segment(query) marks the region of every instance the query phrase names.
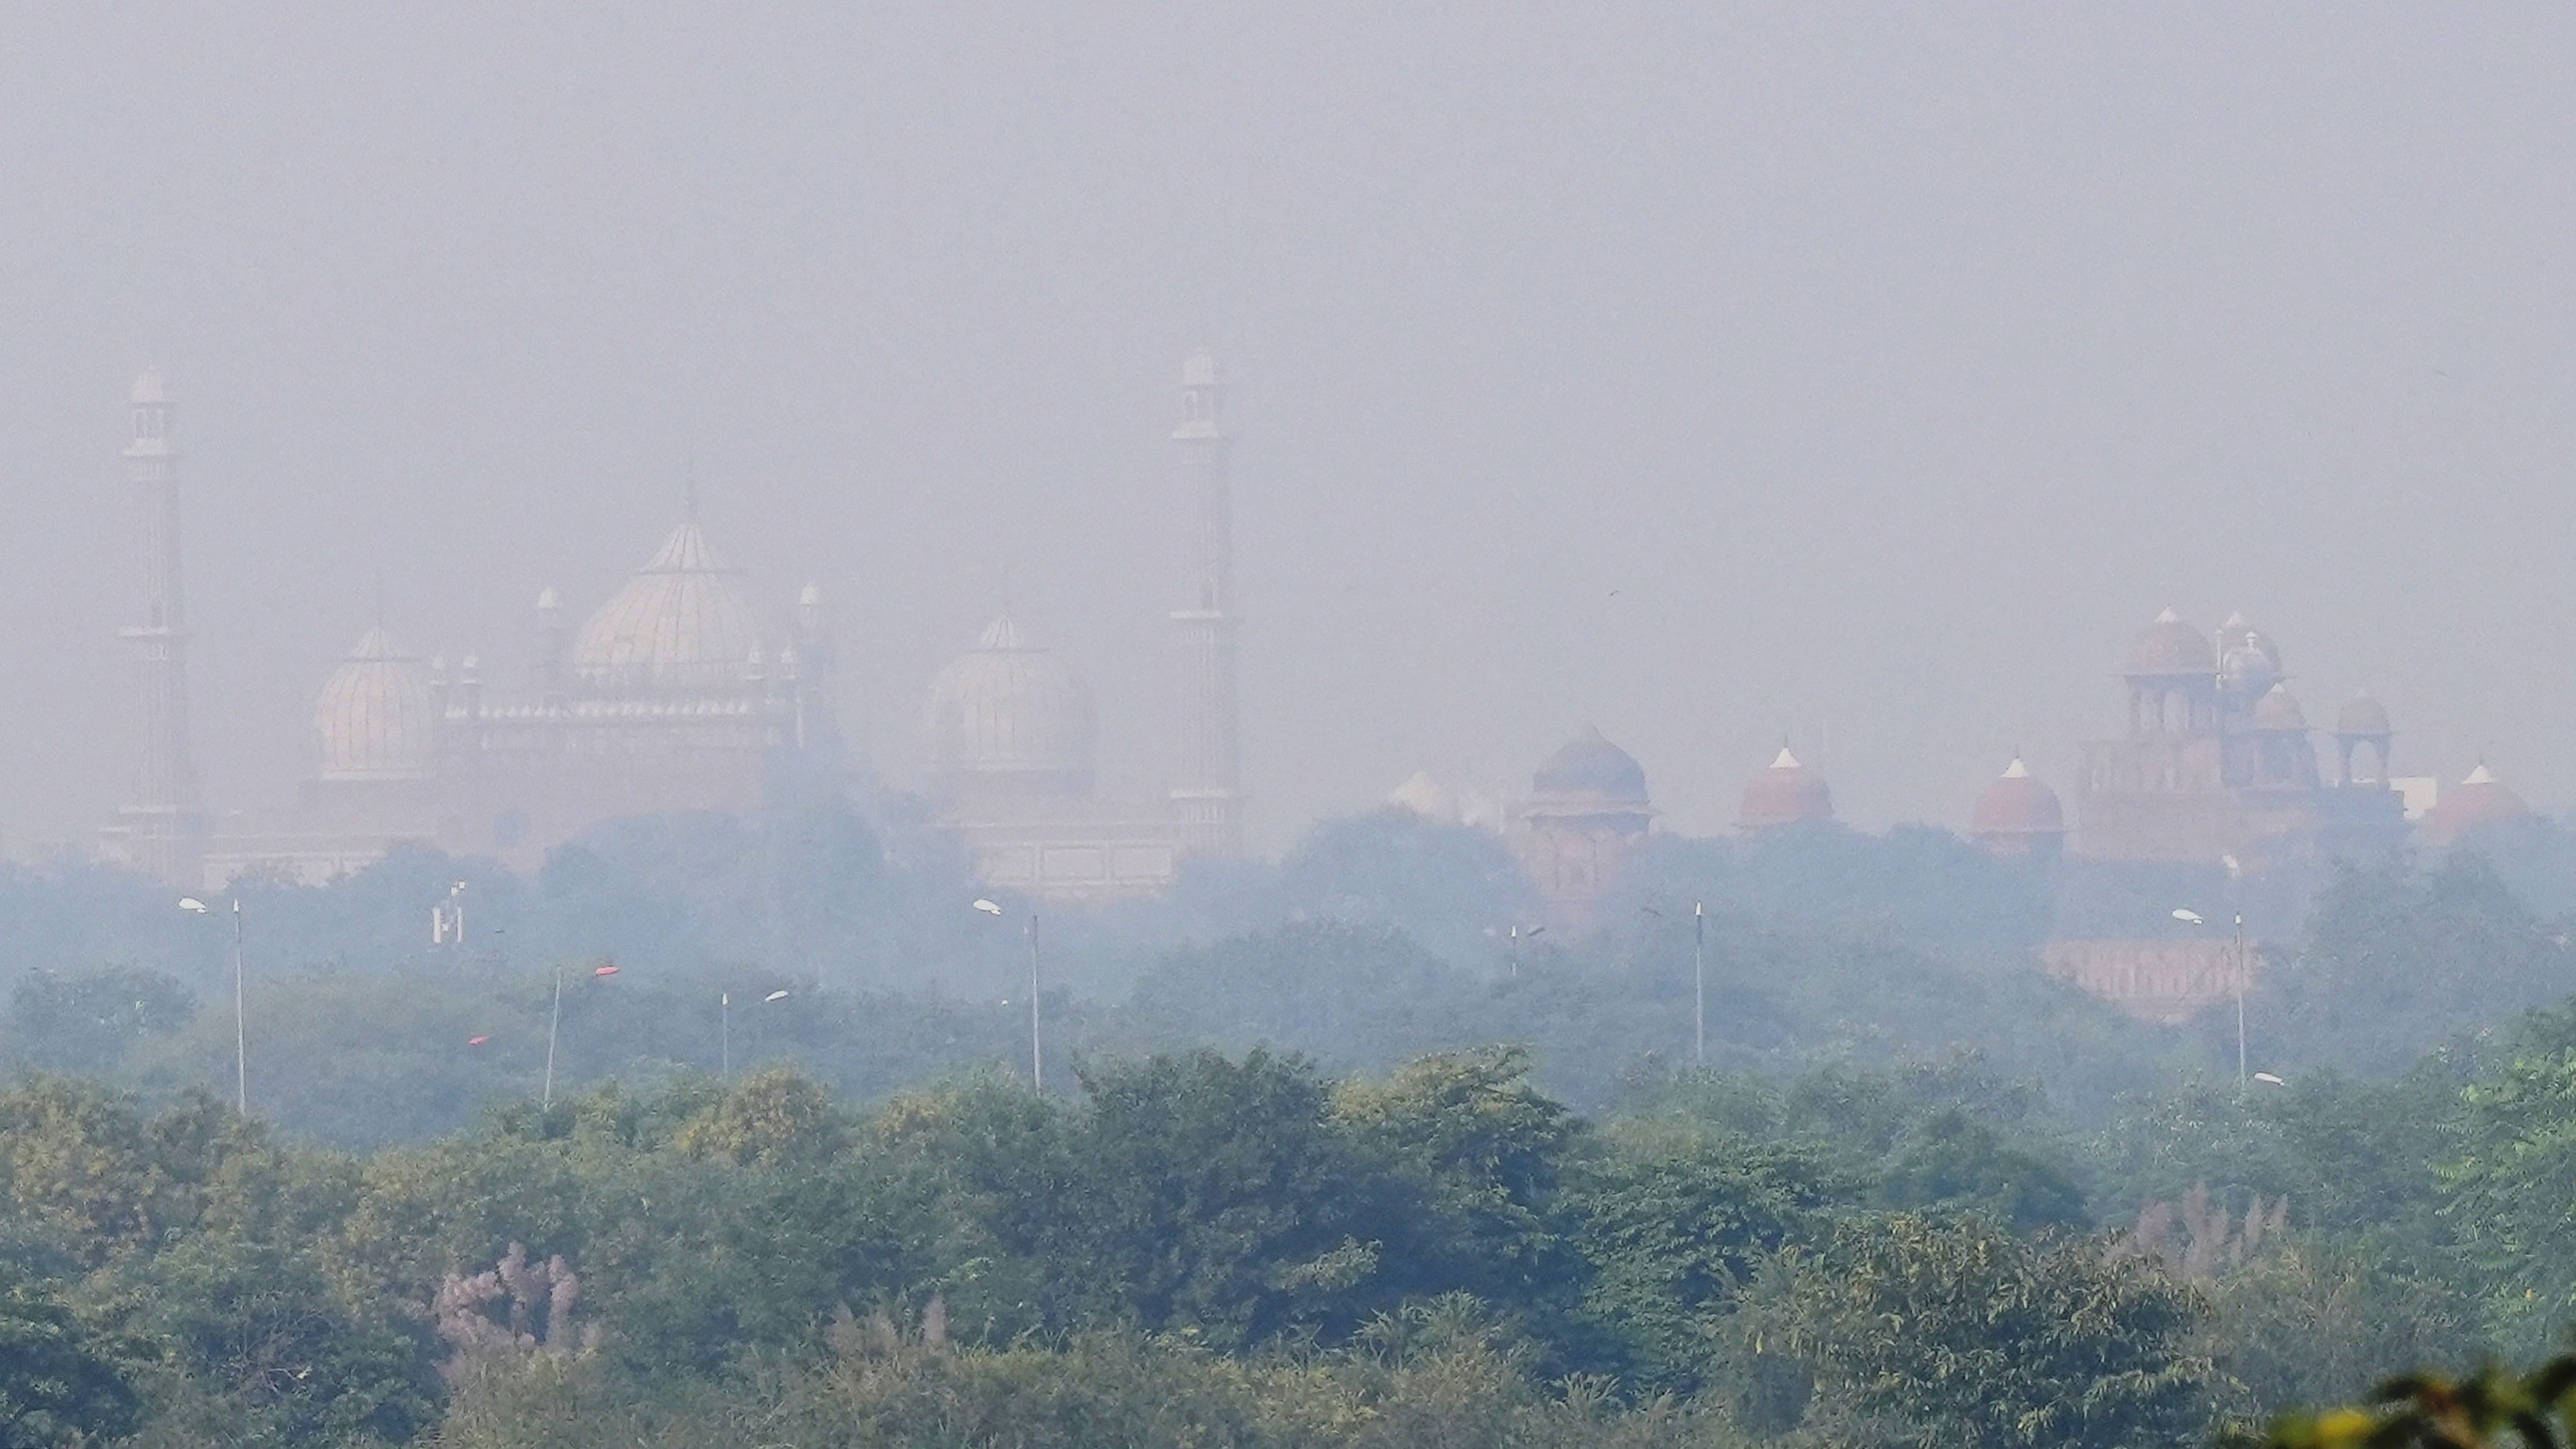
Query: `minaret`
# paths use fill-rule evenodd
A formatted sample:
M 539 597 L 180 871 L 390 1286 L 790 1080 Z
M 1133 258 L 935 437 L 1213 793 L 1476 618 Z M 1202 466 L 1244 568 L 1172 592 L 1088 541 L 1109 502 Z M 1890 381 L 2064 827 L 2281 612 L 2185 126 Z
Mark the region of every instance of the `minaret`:
M 810 759 L 829 770 L 840 766 L 842 745 L 837 718 L 836 642 L 819 582 L 808 582 L 799 595 L 794 632 L 802 679 L 796 695 L 796 742 Z
M 169 443 L 169 402 L 159 370 L 148 368 L 137 377 L 132 392 L 132 440 L 126 449 L 138 527 L 138 622 L 121 631 L 136 660 L 135 735 L 138 757 L 131 802 L 119 811 L 118 826 L 131 864 L 185 889 L 203 889 L 203 826 L 189 744 L 186 665 L 187 631 L 182 586 L 178 460 Z
M 1236 854 L 1243 848 L 1237 696 L 1236 631 L 1239 621 L 1233 611 L 1229 447 L 1222 420 L 1223 381 L 1215 358 L 1202 350 L 1184 361 L 1182 380 L 1182 414 L 1173 434 L 1176 476 L 1183 499 L 1189 604 L 1173 613 L 1187 647 L 1188 689 L 1179 778 L 1172 796 L 1185 821 L 1189 849 L 1205 853 Z

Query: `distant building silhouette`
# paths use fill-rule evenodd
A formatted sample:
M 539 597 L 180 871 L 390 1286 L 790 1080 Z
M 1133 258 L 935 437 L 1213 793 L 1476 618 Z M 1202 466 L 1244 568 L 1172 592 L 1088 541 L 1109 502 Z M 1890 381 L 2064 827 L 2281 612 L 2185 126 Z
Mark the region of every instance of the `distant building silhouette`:
M 1533 773 L 1530 793 L 1507 840 L 1554 918 L 1571 925 L 1589 924 L 1595 902 L 1615 885 L 1622 868 L 1646 838 L 1654 814 L 1643 769 L 1635 758 L 1605 737 L 1592 726 L 1550 755 Z
M 364 630 L 315 697 L 310 770 L 291 809 L 270 817 L 233 816 L 210 838 L 196 804 L 186 738 L 185 625 L 179 594 L 177 493 L 162 384 L 149 372 L 135 386 L 134 470 L 145 569 L 140 621 L 126 632 L 140 660 L 138 789 L 105 837 L 108 853 L 192 888 L 254 871 L 315 883 L 365 866 L 406 842 L 533 867 L 553 848 L 610 818 L 668 811 L 754 812 L 849 780 L 837 713 L 836 645 L 820 587 L 808 583 L 781 619 L 765 621 L 736 571 L 710 546 L 694 504 L 649 560 L 577 626 L 552 586 L 537 594 L 530 631 L 534 662 L 519 689 L 496 684 L 475 655 L 424 660 L 379 624 Z M 936 819 L 965 845 L 985 883 L 1053 899 L 1090 899 L 1164 889 L 1188 854 L 1239 852 L 1243 830 L 1228 463 L 1219 367 L 1204 351 L 1183 364 L 1181 417 L 1173 434 L 1187 568 L 1185 607 L 1172 614 L 1187 646 L 1183 742 L 1168 795 L 1108 802 L 1095 795 L 1096 722 L 1090 693 L 1071 668 L 1004 616 L 934 681 L 923 714 Z
M 2323 780 L 2303 710 L 2288 689 L 2279 652 L 2269 637 L 2233 616 L 2212 641 L 2167 609 L 2138 636 L 2126 657 L 2127 730 L 2123 739 L 2086 742 L 2076 792 L 2075 853 L 2095 859 L 2201 863 L 2233 858 L 2249 873 L 2322 858 L 2379 856 L 2400 848 L 2405 838 L 2403 804 L 2386 783 L 2387 718 L 2375 704 L 2339 720 L 2337 779 Z M 2377 762 L 2371 774 L 2354 774 L 2355 758 Z
M 134 657 L 133 734 L 135 768 L 127 800 L 103 835 L 102 850 L 109 857 L 186 889 L 201 888 L 207 821 L 201 812 L 190 742 L 187 656 L 190 638 L 184 601 L 179 457 L 172 445 L 170 400 L 160 371 L 149 367 L 137 376 L 130 395 L 131 440 L 125 449 L 134 510 L 136 607 L 133 621 L 120 632 Z

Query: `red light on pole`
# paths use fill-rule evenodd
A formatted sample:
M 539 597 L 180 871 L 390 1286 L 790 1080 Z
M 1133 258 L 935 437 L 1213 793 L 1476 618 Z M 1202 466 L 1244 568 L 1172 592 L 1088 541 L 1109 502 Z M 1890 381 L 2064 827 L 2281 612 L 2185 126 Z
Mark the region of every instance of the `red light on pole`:
M 592 974 L 596 977 L 606 977 L 618 974 L 620 968 L 613 964 L 605 964 L 595 968 Z

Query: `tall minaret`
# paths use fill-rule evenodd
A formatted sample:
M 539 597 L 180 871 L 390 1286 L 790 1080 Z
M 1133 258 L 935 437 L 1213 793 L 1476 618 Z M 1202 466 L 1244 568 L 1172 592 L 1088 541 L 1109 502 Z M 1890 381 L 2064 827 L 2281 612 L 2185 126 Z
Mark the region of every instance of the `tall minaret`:
M 1222 420 L 1224 385 L 1216 359 L 1203 350 L 1185 360 L 1182 376 L 1182 414 L 1173 434 L 1176 477 L 1183 497 L 1189 605 L 1173 613 L 1188 650 L 1188 692 L 1179 779 L 1172 796 L 1186 824 L 1189 848 L 1204 853 L 1235 854 L 1242 850 L 1242 806 L 1237 695 L 1236 632 L 1239 621 L 1233 611 L 1229 447 Z
M 131 647 L 136 666 L 135 692 L 137 765 L 131 802 L 119 812 L 118 825 L 131 864 L 186 889 L 202 889 L 203 823 L 189 745 L 186 665 L 187 631 L 182 583 L 178 460 L 169 443 L 170 405 L 159 370 L 148 368 L 137 377 L 132 390 L 132 440 L 125 450 L 136 510 L 138 619 L 120 633 Z

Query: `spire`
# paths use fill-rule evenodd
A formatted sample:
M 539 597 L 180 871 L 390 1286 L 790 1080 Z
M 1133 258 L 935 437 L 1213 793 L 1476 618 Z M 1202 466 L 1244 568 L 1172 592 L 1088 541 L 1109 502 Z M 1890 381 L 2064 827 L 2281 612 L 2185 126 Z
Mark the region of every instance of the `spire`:
M 695 464 L 694 442 L 687 446 L 684 457 L 684 518 L 694 524 L 699 518 L 699 495 Z

